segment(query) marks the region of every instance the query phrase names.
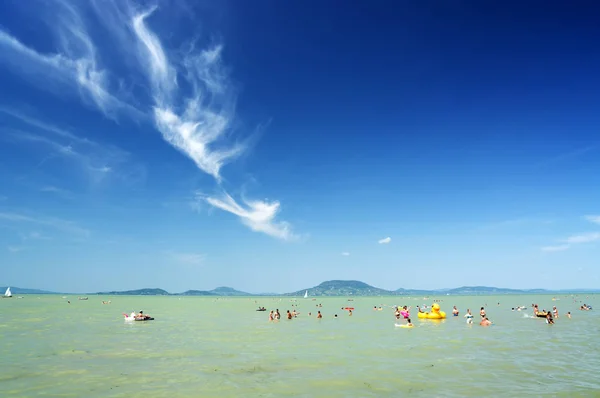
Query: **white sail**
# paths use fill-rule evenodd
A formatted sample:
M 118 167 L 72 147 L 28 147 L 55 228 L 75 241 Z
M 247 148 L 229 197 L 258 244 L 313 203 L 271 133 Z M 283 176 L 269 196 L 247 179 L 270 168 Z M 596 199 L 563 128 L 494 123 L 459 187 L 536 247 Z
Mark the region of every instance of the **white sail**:
M 308 292 L 306 289 L 304 296 L 304 298 L 308 298 Z
M 8 297 L 12 297 L 12 293 L 11 292 L 10 287 L 8 287 L 5 293 L 5 296 Z

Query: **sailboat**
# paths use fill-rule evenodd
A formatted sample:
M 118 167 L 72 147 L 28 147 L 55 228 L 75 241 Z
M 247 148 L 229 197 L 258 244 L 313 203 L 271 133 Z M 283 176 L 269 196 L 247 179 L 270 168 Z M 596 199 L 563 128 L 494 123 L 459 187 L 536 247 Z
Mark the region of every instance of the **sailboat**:
M 304 296 L 304 298 L 308 298 L 308 292 L 306 289 Z
M 12 294 L 10 288 L 11 287 L 8 287 L 4 295 L 4 298 L 12 298 Z

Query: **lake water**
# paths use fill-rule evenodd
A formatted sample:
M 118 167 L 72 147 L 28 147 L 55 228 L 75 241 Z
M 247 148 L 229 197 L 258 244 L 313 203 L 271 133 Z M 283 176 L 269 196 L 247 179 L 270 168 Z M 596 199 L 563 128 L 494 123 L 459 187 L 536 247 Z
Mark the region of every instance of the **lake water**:
M 417 320 L 415 306 L 424 303 L 431 305 L 433 299 L 396 297 L 332 298 L 303 299 L 277 298 L 255 298 L 92 296 L 86 302 L 69 295 L 70 304 L 60 296 L 26 295 L 22 298 L 0 299 L 0 397 L 59 397 L 321 397 L 465 397 L 474 396 L 521 397 L 525 396 L 584 397 L 600 396 L 600 302 L 598 295 L 562 296 L 554 302 L 550 296 L 442 296 L 441 308 L 450 316 L 443 322 Z M 528 318 L 534 301 L 547 310 L 556 304 L 561 315 L 551 327 L 542 319 Z M 413 329 L 395 327 L 392 305 L 412 305 Z M 302 313 L 295 319 L 268 323 L 268 312 L 255 312 L 258 305 L 284 313 L 295 308 Z M 469 307 L 478 321 L 480 307 L 486 305 L 487 313 L 494 326 L 467 325 L 462 316 Z M 155 321 L 125 323 L 122 314 L 141 310 L 155 317 Z M 579 311 L 580 300 L 593 306 L 593 311 Z M 461 317 L 451 317 L 452 305 L 459 307 Z M 339 308 L 356 307 L 352 317 Z M 527 311 L 513 312 L 511 307 L 526 305 Z M 325 315 L 320 321 L 314 317 L 318 309 Z M 385 306 L 383 311 L 373 311 L 373 306 Z M 111 305 L 102 305 L 101 300 L 111 300 Z M 573 314 L 572 320 L 565 316 L 567 310 Z

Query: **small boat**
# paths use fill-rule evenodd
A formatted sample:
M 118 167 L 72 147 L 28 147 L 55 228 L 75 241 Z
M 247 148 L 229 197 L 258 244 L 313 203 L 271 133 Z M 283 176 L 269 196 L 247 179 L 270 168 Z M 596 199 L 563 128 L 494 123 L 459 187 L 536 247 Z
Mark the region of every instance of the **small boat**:
M 88 300 L 88 297 L 78 297 L 78 300 Z
M 147 316 L 143 317 L 138 317 L 135 312 L 133 312 L 129 315 L 128 315 L 124 313 L 123 314 L 125 318 L 125 321 L 134 321 L 138 322 L 145 321 L 151 321 L 155 319 L 152 317 Z
M 306 289 L 304 296 L 305 299 L 308 298 L 308 292 Z
M 12 298 L 12 293 L 10 289 L 10 287 L 8 287 L 5 292 L 4 296 L 2 297 L 7 298 Z

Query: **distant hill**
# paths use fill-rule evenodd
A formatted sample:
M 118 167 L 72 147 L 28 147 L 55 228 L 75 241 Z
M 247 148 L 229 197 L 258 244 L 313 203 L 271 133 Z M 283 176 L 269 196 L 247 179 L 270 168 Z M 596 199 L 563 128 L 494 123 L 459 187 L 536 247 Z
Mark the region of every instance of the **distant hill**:
M 31 289 L 15 287 L 11 286 L 10 288 L 13 295 L 20 294 L 59 294 L 59 293 L 42 290 L 36 289 Z M 4 294 L 4 293 L 8 287 L 9 286 L 3 286 L 5 287 L 0 287 L 0 294 Z
M 474 286 L 470 287 L 466 286 L 462 287 L 453 289 L 448 289 L 444 291 L 445 294 L 456 295 L 467 295 L 488 294 L 492 294 L 496 295 L 501 294 L 542 294 L 550 292 L 543 289 L 531 289 L 527 290 L 502 288 L 479 286 Z
M 393 295 L 393 292 L 371 286 L 361 281 L 347 280 L 332 280 L 324 282 L 317 286 L 291 293 L 283 294 L 287 296 L 303 296 L 307 290 L 309 296 L 370 296 Z
M 167 291 L 157 288 L 145 288 L 143 289 L 132 290 L 126 291 L 121 291 L 101 292 L 95 294 L 102 295 L 171 295 Z
M 252 294 L 240 291 L 237 290 L 230 287 L 219 287 L 209 291 L 212 293 L 222 296 L 251 296 Z
M 181 293 L 180 293 L 176 295 L 189 296 L 216 296 L 216 294 L 210 291 L 209 291 L 189 290 L 188 291 Z

